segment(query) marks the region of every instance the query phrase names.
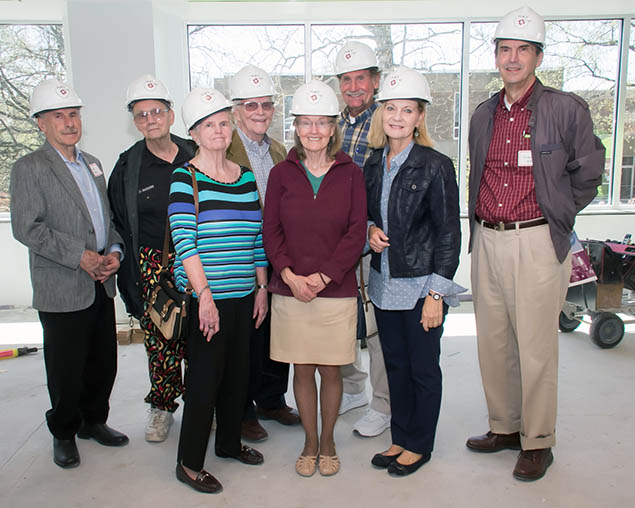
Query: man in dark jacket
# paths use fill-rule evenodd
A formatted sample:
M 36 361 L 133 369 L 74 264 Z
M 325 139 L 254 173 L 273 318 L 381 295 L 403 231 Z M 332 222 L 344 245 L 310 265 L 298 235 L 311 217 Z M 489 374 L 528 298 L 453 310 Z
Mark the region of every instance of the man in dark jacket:
M 230 95 L 234 104 L 233 111 L 236 124 L 231 143 L 227 150 L 227 158 L 232 161 L 253 171 L 257 184 L 261 205 L 264 206 L 268 178 L 272 167 L 286 158 L 286 149 L 281 143 L 269 137 L 267 133 L 274 115 L 274 88 L 272 80 L 265 71 L 252 65 L 246 65 L 231 78 Z M 259 422 L 258 417 L 275 420 L 284 425 L 291 425 L 299 423 L 299 417 L 286 403 L 285 399 L 288 383 L 289 365 L 269 359 L 270 329 L 270 318 L 269 313 L 259 328 L 254 328 L 250 348 L 250 372 L 249 391 L 241 431 L 243 439 L 253 441 L 267 440 L 268 434 Z
M 527 6 L 503 16 L 496 30 L 496 65 L 504 82 L 504 89 L 477 107 L 471 121 L 469 141 L 471 164 L 469 188 L 469 205 L 472 288 L 477 328 L 479 360 L 488 409 L 490 430 L 486 434 L 469 438 L 466 446 L 476 452 L 496 452 L 503 449 L 521 449 L 512 475 L 519 480 L 532 481 L 542 477 L 553 460 L 557 406 L 558 344 L 558 317 L 567 291 L 571 267 L 570 240 L 576 214 L 592 201 L 600 184 L 605 160 L 605 149 L 595 135 L 587 103 L 575 95 L 543 86 L 534 74 L 542 61 L 545 36 L 545 21 Z
M 151 389 L 145 399 L 151 406 L 145 437 L 148 442 L 160 442 L 166 440 L 173 418 L 172 414 L 179 405 L 174 400 L 183 393 L 181 362 L 184 355 L 184 343 L 178 340 L 166 340 L 151 321 L 146 311 L 147 299 L 159 273 L 166 229 L 168 195 L 172 172 L 194 156 L 195 144 L 170 134 L 170 128 L 174 121 L 174 112 L 167 88 L 152 76 L 145 75 L 130 83 L 127 95 L 127 105 L 135 125 L 144 138 L 121 154 L 110 177 L 108 192 L 117 230 L 124 239 L 127 255 L 121 263 L 117 283 L 129 314 L 137 318 L 144 333 L 144 343 L 147 351 Z M 170 248 L 169 269 L 172 265 L 173 254 Z

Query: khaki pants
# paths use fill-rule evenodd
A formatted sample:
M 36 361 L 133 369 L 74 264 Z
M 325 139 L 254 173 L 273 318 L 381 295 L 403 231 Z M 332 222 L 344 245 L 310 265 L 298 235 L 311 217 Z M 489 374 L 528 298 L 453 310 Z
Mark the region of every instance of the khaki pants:
M 479 362 L 488 409 L 491 432 L 507 434 L 520 431 L 522 448 L 526 450 L 552 447 L 555 443 L 555 428 L 557 408 L 558 342 L 558 317 L 567 292 L 571 267 L 570 254 L 562 264 L 558 262 L 549 233 L 548 225 L 505 231 L 497 231 L 476 225 L 471 263 L 471 278 L 477 329 Z

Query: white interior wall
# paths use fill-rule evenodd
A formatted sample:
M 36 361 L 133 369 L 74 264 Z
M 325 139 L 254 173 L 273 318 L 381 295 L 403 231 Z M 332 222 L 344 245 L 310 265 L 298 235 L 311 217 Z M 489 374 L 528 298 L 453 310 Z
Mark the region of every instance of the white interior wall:
M 167 84 L 175 99 L 177 113 L 183 98 L 189 89 L 186 31 L 187 22 L 208 23 L 323 22 L 392 22 L 457 19 L 491 19 L 499 17 L 511 8 L 509 1 L 493 0 L 370 2 L 288 2 L 256 3 L 234 2 L 192 3 L 182 0 L 0 0 L 0 22 L 63 22 L 65 26 L 69 72 L 73 84 L 86 104 L 83 113 L 84 125 L 83 148 L 99 157 L 108 174 L 120 152 L 137 140 L 137 134 L 124 107 L 126 87 L 131 80 L 145 72 L 154 73 Z M 0 288 L 0 305 L 30 306 L 31 294 L 26 249 L 13 239 L 9 222 L 5 219 L 0 225 Z M 544 0 L 533 0 L 530 6 L 545 16 L 610 16 L 633 12 L 632 1 L 606 0 L 601 5 L 591 0 L 578 0 L 573 14 L 569 3 Z M 579 216 L 577 230 L 581 238 L 622 238 L 625 233 L 633 231 L 633 214 L 586 215 Z M 462 218 L 463 240 L 461 263 L 456 278 L 459 283 L 469 288 L 469 259 L 467 255 L 467 221 Z M 174 132 L 183 134 L 183 126 L 178 114 Z M 118 305 L 118 315 L 123 318 L 122 306 Z

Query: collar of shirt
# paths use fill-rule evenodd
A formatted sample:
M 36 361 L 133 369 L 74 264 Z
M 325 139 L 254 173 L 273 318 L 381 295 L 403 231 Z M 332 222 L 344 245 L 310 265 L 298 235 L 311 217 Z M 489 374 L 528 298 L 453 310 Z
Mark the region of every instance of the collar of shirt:
M 506 97 L 505 89 L 503 88 L 500 94 L 499 103 L 499 107 L 504 107 L 510 111 L 513 106 L 524 108 L 527 104 L 535 88 L 536 80 L 534 82 L 522 97 L 518 100 L 513 103 L 509 103 Z
M 414 145 L 414 139 L 406 147 L 406 148 L 397 154 L 391 159 L 390 168 L 386 168 L 387 160 L 387 156 L 390 150 L 388 143 L 384 148 L 383 153 L 383 166 L 384 170 L 390 173 L 394 171 L 398 171 L 407 158 L 412 149 Z
M 373 102 L 370 106 L 356 117 L 351 116 L 349 112 L 348 106 L 342 111 L 341 116 L 343 121 L 348 124 L 353 125 L 357 123 L 363 123 L 367 118 L 372 117 L 372 115 L 378 106 L 376 102 Z
M 261 143 L 256 142 L 250 138 L 238 127 L 235 127 L 238 133 L 248 154 L 251 154 L 261 156 L 261 157 L 268 152 L 271 144 L 271 141 L 266 132 Z
M 81 157 L 83 163 L 83 157 L 81 152 L 77 146 L 78 145 L 74 145 L 74 149 L 75 161 L 71 161 L 66 158 L 56 147 L 53 147 L 55 150 L 60 156 L 66 165 L 67 164 L 75 164 L 80 163 L 80 159 Z

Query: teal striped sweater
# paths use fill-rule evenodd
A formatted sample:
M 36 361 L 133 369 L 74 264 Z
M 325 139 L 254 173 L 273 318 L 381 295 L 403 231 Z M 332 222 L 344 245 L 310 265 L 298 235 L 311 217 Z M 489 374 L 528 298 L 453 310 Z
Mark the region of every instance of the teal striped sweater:
M 187 284 L 187 277 L 182 260 L 198 254 L 201 260 L 214 299 L 241 298 L 254 291 L 256 283 L 255 267 L 267 267 L 262 240 L 262 217 L 254 175 L 248 168 L 241 167 L 240 177 L 234 183 L 221 183 L 210 178 L 200 171 L 195 172 L 199 193 L 199 208 L 198 225 L 196 222 L 191 174 L 187 168 L 179 168 L 174 171 L 171 182 L 168 211 L 171 232 L 176 254 L 174 271 L 177 287 L 183 292 Z

